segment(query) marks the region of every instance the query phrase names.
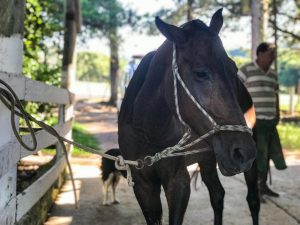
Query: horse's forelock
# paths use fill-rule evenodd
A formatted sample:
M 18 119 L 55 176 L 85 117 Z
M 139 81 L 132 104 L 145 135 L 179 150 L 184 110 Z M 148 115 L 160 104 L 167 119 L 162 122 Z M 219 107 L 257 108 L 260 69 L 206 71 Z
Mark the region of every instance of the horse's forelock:
M 192 20 L 181 25 L 180 27 L 184 29 L 188 29 L 186 30 L 190 29 L 195 28 L 198 30 L 200 29 L 201 30 L 209 30 L 209 27 L 202 21 L 198 19 L 194 20 Z

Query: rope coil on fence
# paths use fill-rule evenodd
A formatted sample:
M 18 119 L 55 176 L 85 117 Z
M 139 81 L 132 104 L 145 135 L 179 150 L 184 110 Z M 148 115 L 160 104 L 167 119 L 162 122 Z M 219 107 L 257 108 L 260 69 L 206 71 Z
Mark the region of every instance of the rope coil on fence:
M 67 150 L 64 142 L 71 144 L 77 147 L 94 154 L 97 154 L 103 157 L 116 161 L 120 166 L 121 164 L 126 165 L 118 168 L 121 170 L 127 170 L 128 176 L 128 184 L 132 187 L 134 183 L 132 181 L 131 173 L 129 165 L 137 167 L 140 165 L 141 161 L 136 161 L 124 160 L 122 156 L 118 157 L 112 156 L 103 152 L 94 149 L 80 144 L 67 139 L 59 135 L 57 131 L 52 127 L 48 125 L 43 122 L 36 119 L 26 112 L 21 102 L 14 91 L 7 83 L 0 79 L 0 83 L 6 88 L 0 88 L 0 99 L 5 106 L 11 111 L 11 124 L 13 132 L 20 145 L 29 151 L 35 151 L 37 146 L 37 142 L 35 133 L 30 122 L 34 122 L 47 132 L 57 138 L 63 150 L 64 155 L 66 160 L 67 166 L 69 170 L 75 198 L 76 208 L 78 207 L 78 202 L 75 190 L 75 186 L 72 169 L 69 161 L 68 156 Z M 32 139 L 32 146 L 28 146 L 22 139 L 17 129 L 15 122 L 15 115 L 16 115 L 24 119 Z
M 9 85 L 0 79 L 0 83 L 5 86 L 9 90 L 3 89 L 5 88 L 0 88 L 0 99 L 5 106 L 11 111 L 11 123 L 14 134 L 19 142 L 21 146 L 30 151 L 35 151 L 37 146 L 37 142 L 36 137 L 30 122 L 31 121 L 37 124 L 49 133 L 57 138 L 63 150 L 68 168 L 70 172 L 70 174 L 74 195 L 76 208 L 78 207 L 78 203 L 77 196 L 75 190 L 75 186 L 72 169 L 67 155 L 67 150 L 60 135 L 59 135 L 55 129 L 49 126 L 42 122 L 37 120 L 25 111 L 21 102 L 15 93 Z M 33 146 L 31 147 L 24 143 L 17 129 L 15 122 L 15 115 L 16 115 L 24 119 L 29 130 L 33 142 Z

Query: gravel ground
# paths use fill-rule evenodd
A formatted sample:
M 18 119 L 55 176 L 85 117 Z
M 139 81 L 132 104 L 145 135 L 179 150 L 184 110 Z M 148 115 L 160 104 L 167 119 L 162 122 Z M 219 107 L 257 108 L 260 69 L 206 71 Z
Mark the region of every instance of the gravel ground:
M 76 182 L 77 192 L 79 199 L 79 208 L 75 209 L 71 183 L 67 181 L 57 199 L 52 210 L 49 214 L 49 218 L 45 225 L 144 225 L 145 222 L 132 190 L 127 184 L 126 180 L 122 179 L 117 191 L 118 197 L 121 203 L 116 205 L 102 206 L 102 194 L 101 173 L 99 169 L 100 159 L 97 155 L 90 158 L 78 158 L 72 159 L 72 166 Z M 287 170 L 283 171 L 272 170 L 273 183 L 272 188 L 280 193 L 281 197 L 277 199 L 273 198 L 268 198 L 266 204 L 261 205 L 260 222 L 261 225 L 295 225 L 300 224 L 300 156 L 286 151 L 286 157 L 289 167 Z M 78 103 L 76 107 L 76 120 L 83 123 L 87 126 L 89 132 L 93 134 L 101 141 L 103 149 L 108 149 L 113 147 L 117 147 L 117 122 L 116 109 L 93 103 Z M 250 213 L 245 199 L 247 190 L 244 181 L 243 175 L 238 175 L 230 178 L 220 175 L 221 180 L 226 192 L 223 219 L 225 225 L 252 225 Z M 185 225 L 196 225 L 194 224 L 206 225 L 213 224 L 213 212 L 209 200 L 208 191 L 204 184 L 198 181 L 199 190 L 195 191 L 192 187 L 192 191 L 184 222 Z M 168 211 L 164 195 L 162 192 L 162 197 L 164 212 L 164 224 L 168 224 Z

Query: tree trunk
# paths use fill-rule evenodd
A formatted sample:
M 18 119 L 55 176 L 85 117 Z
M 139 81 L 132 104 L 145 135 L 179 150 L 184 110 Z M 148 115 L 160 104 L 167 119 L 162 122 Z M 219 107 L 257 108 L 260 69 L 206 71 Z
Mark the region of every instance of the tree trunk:
M 76 53 L 75 55 L 76 39 L 77 35 L 80 31 L 81 20 L 79 0 L 65 0 L 64 17 L 65 15 L 64 28 L 64 44 L 62 64 L 62 74 L 61 87 L 66 89 L 72 92 L 74 91 L 74 86 L 76 74 Z M 67 107 L 69 107 L 68 111 L 73 111 L 73 106 L 66 106 L 61 105 L 59 108 L 59 124 L 63 124 L 66 120 L 66 114 Z M 59 159 L 63 156 L 63 152 L 62 148 L 59 143 L 57 146 L 57 154 L 54 156 Z M 71 139 L 72 137 L 72 129 L 65 137 Z M 73 146 L 71 145 L 67 145 L 67 149 L 72 150 Z
M 274 65 L 276 73 L 278 72 L 278 58 L 277 54 L 278 50 L 278 37 L 277 20 L 277 5 L 276 0 L 272 0 L 273 15 L 274 21 L 274 27 L 273 25 L 274 33 L 274 37 L 275 51 L 276 57 L 274 63 Z
M 262 41 L 264 41 L 269 37 L 267 31 L 268 27 L 268 23 L 270 15 L 269 11 L 270 5 L 270 0 L 261 0 L 262 10 L 262 18 L 260 27 L 261 31 Z
M 187 15 L 187 20 L 190 21 L 194 18 L 193 13 L 193 8 L 194 0 L 188 0 L 188 4 Z
M 76 38 L 78 30 L 78 20 L 79 16 L 77 14 L 80 12 L 75 3 L 75 1 L 71 0 L 66 0 L 65 3 L 65 21 L 64 44 L 63 54 L 62 73 L 62 77 L 61 86 L 69 90 L 72 90 L 75 80 L 75 75 L 76 65 L 75 54 Z
M 266 35 L 267 28 L 268 24 L 269 14 L 269 0 L 252 0 L 251 3 L 251 23 L 252 39 L 252 43 L 251 50 L 252 60 L 256 60 L 256 49 L 259 44 L 267 38 Z
M 115 106 L 117 105 L 118 95 L 118 85 L 119 65 L 119 58 L 118 54 L 119 42 L 117 33 L 117 29 L 116 28 L 110 33 L 109 37 L 110 47 L 110 74 L 111 94 L 110 98 L 109 103 Z
M 251 3 L 251 29 L 252 37 L 251 52 L 252 60 L 254 61 L 256 58 L 256 49 L 258 45 L 262 40 L 261 29 L 260 30 L 261 24 L 261 7 L 260 0 L 252 0 Z

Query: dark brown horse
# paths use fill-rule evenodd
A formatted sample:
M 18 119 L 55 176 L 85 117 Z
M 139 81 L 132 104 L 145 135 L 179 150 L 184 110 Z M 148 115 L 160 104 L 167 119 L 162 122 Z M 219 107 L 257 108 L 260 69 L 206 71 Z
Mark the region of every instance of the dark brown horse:
M 201 167 L 201 175 L 209 190 L 212 205 L 215 215 L 215 224 L 222 224 L 222 217 L 224 190 L 218 178 L 216 167 L 217 161 L 222 174 L 229 176 L 249 170 L 255 158 L 255 145 L 251 136 L 251 130 L 246 126 L 246 122 L 243 114 L 252 106 L 251 98 L 246 90 L 237 77 L 237 68 L 235 64 L 227 55 L 218 34 L 223 24 L 222 10 L 218 10 L 213 16 L 209 26 L 198 20 L 190 21 L 180 27 L 167 24 L 156 17 L 156 24 L 159 30 L 167 39 L 157 50 L 146 55 L 138 67 L 129 85 L 124 98 L 119 115 L 119 144 L 123 157 L 128 160 L 139 160 L 139 168 L 131 167 L 134 184 L 134 192 L 143 212 L 148 225 L 161 224 L 162 214 L 162 207 L 160 197 L 161 185 L 164 189 L 169 209 L 169 224 L 176 225 L 182 224 L 190 194 L 190 177 L 186 166 L 197 161 Z M 248 197 L 251 211 L 255 222 L 258 213 L 259 207 L 257 193 L 249 190 Z M 256 186 L 252 176 L 248 176 L 247 183 Z

